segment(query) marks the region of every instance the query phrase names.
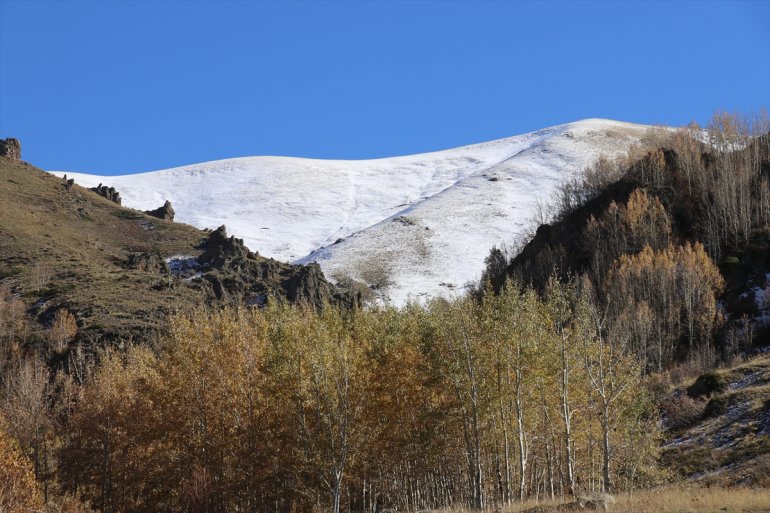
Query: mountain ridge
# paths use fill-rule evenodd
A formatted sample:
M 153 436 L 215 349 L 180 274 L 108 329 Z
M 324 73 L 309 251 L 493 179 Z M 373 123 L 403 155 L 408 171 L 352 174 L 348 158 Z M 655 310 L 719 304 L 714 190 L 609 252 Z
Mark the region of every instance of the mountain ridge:
M 66 172 L 80 184 L 108 183 L 120 191 L 126 205 L 144 211 L 171 200 L 179 220 L 200 228 L 211 228 L 224 224 L 251 249 L 269 257 L 300 263 L 318 262 L 327 276 L 339 282 L 353 280 L 374 291 L 374 299 L 403 305 L 407 300 L 452 295 L 480 275 L 488 248 L 506 242 L 512 222 L 520 232 L 539 204 L 549 200 L 558 184 L 603 154 L 611 156 L 625 152 L 630 145 L 643 139 L 649 126 L 592 118 L 511 137 L 422 154 L 353 161 L 271 157 L 239 157 L 133 175 L 103 176 Z M 423 233 L 395 229 L 392 221 L 400 216 L 415 217 Z M 433 254 L 451 259 L 451 265 L 441 265 Z

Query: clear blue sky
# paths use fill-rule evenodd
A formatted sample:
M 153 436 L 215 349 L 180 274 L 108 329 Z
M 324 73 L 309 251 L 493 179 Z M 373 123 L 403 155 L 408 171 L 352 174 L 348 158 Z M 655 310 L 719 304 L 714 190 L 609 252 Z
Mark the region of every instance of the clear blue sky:
M 685 124 L 693 119 L 705 124 L 715 109 L 753 111 L 770 103 L 770 2 L 461 2 L 115 2 L 21 1 L 0 0 L 0 137 L 17 136 L 22 142 L 24 159 L 46 169 L 112 174 L 145 171 L 209 160 L 248 155 L 278 155 L 354 159 L 417 153 L 499 138 L 588 117 L 604 117 L 643 123 Z

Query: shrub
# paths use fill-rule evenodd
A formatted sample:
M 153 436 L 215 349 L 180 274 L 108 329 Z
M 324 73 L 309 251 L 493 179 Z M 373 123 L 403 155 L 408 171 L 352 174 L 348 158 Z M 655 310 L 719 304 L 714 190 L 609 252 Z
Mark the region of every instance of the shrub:
M 664 421 L 667 428 L 671 430 L 677 430 L 687 428 L 702 417 L 706 404 L 704 400 L 693 398 L 680 389 L 673 396 L 666 400 L 661 405 L 661 409 L 664 414 Z
M 728 406 L 728 399 L 725 397 L 717 397 L 709 400 L 703 412 L 703 418 L 713 418 L 722 415 L 727 412 Z
M 728 384 L 725 378 L 718 373 L 713 371 L 700 375 L 693 384 L 687 390 L 688 395 L 693 398 L 702 397 L 709 397 L 714 394 L 723 392 Z

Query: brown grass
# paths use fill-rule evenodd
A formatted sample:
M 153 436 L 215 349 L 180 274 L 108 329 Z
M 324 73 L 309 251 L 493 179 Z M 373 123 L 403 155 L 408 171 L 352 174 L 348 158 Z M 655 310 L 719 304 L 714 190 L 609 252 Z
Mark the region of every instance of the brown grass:
M 199 301 L 200 295 L 184 286 L 170 291 L 157 287 L 161 275 L 126 268 L 127 257 L 131 252 L 156 250 L 164 257 L 182 253 L 195 255 L 201 252 L 194 247 L 206 236 L 203 232 L 187 225 L 163 221 L 120 206 L 77 184 L 68 191 L 63 180 L 27 164 L 13 162 L 0 158 L 0 286 L 12 291 L 14 296 L 23 301 L 31 315 L 29 342 L 45 340 L 44 330 L 49 327 L 57 310 L 64 307 L 78 315 L 80 337 L 90 334 L 95 338 L 104 333 L 124 333 L 128 337 L 158 329 L 169 307 L 186 307 Z M 140 222 L 152 223 L 153 230 L 144 230 Z
M 615 496 L 616 503 L 608 511 L 629 513 L 770 513 L 770 490 L 765 489 L 705 487 L 689 486 L 672 486 L 663 488 L 639 491 L 631 494 L 620 494 Z M 527 501 L 499 509 L 503 513 L 521 513 L 529 510 L 556 513 L 560 511 L 559 502 L 545 501 Z M 443 509 L 440 513 L 473 513 L 473 510 L 460 507 Z M 492 506 L 488 511 L 495 511 L 496 507 Z
M 765 489 L 729 488 L 671 487 L 670 488 L 651 490 L 629 495 L 623 495 L 616 497 L 615 511 L 642 513 L 706 513 L 715 512 L 748 513 L 770 512 L 770 491 Z

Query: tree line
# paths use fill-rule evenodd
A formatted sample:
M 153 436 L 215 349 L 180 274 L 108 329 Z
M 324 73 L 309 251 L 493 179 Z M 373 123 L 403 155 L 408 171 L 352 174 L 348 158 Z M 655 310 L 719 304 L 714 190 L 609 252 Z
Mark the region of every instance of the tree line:
M 84 385 L 34 374 L 45 366 L 28 358 L 8 370 L 3 406 L 10 432 L 31 455 L 46 450 L 33 470 L 51 494 L 76 496 L 100 511 L 353 511 L 414 510 L 452 505 L 485 508 L 531 497 L 557 497 L 594 490 L 624 490 L 650 484 L 660 477 L 655 465 L 658 425 L 654 406 L 641 385 L 642 371 L 635 357 L 610 341 L 602 312 L 579 282 L 566 285 L 553 281 L 544 297 L 513 282 L 498 296 L 489 291 L 481 303 L 470 297 L 398 309 L 382 308 L 348 311 L 329 306 L 322 309 L 273 303 L 265 309 L 202 310 L 172 318 L 170 335 L 158 352 L 135 346 L 123 352 L 104 352 Z

